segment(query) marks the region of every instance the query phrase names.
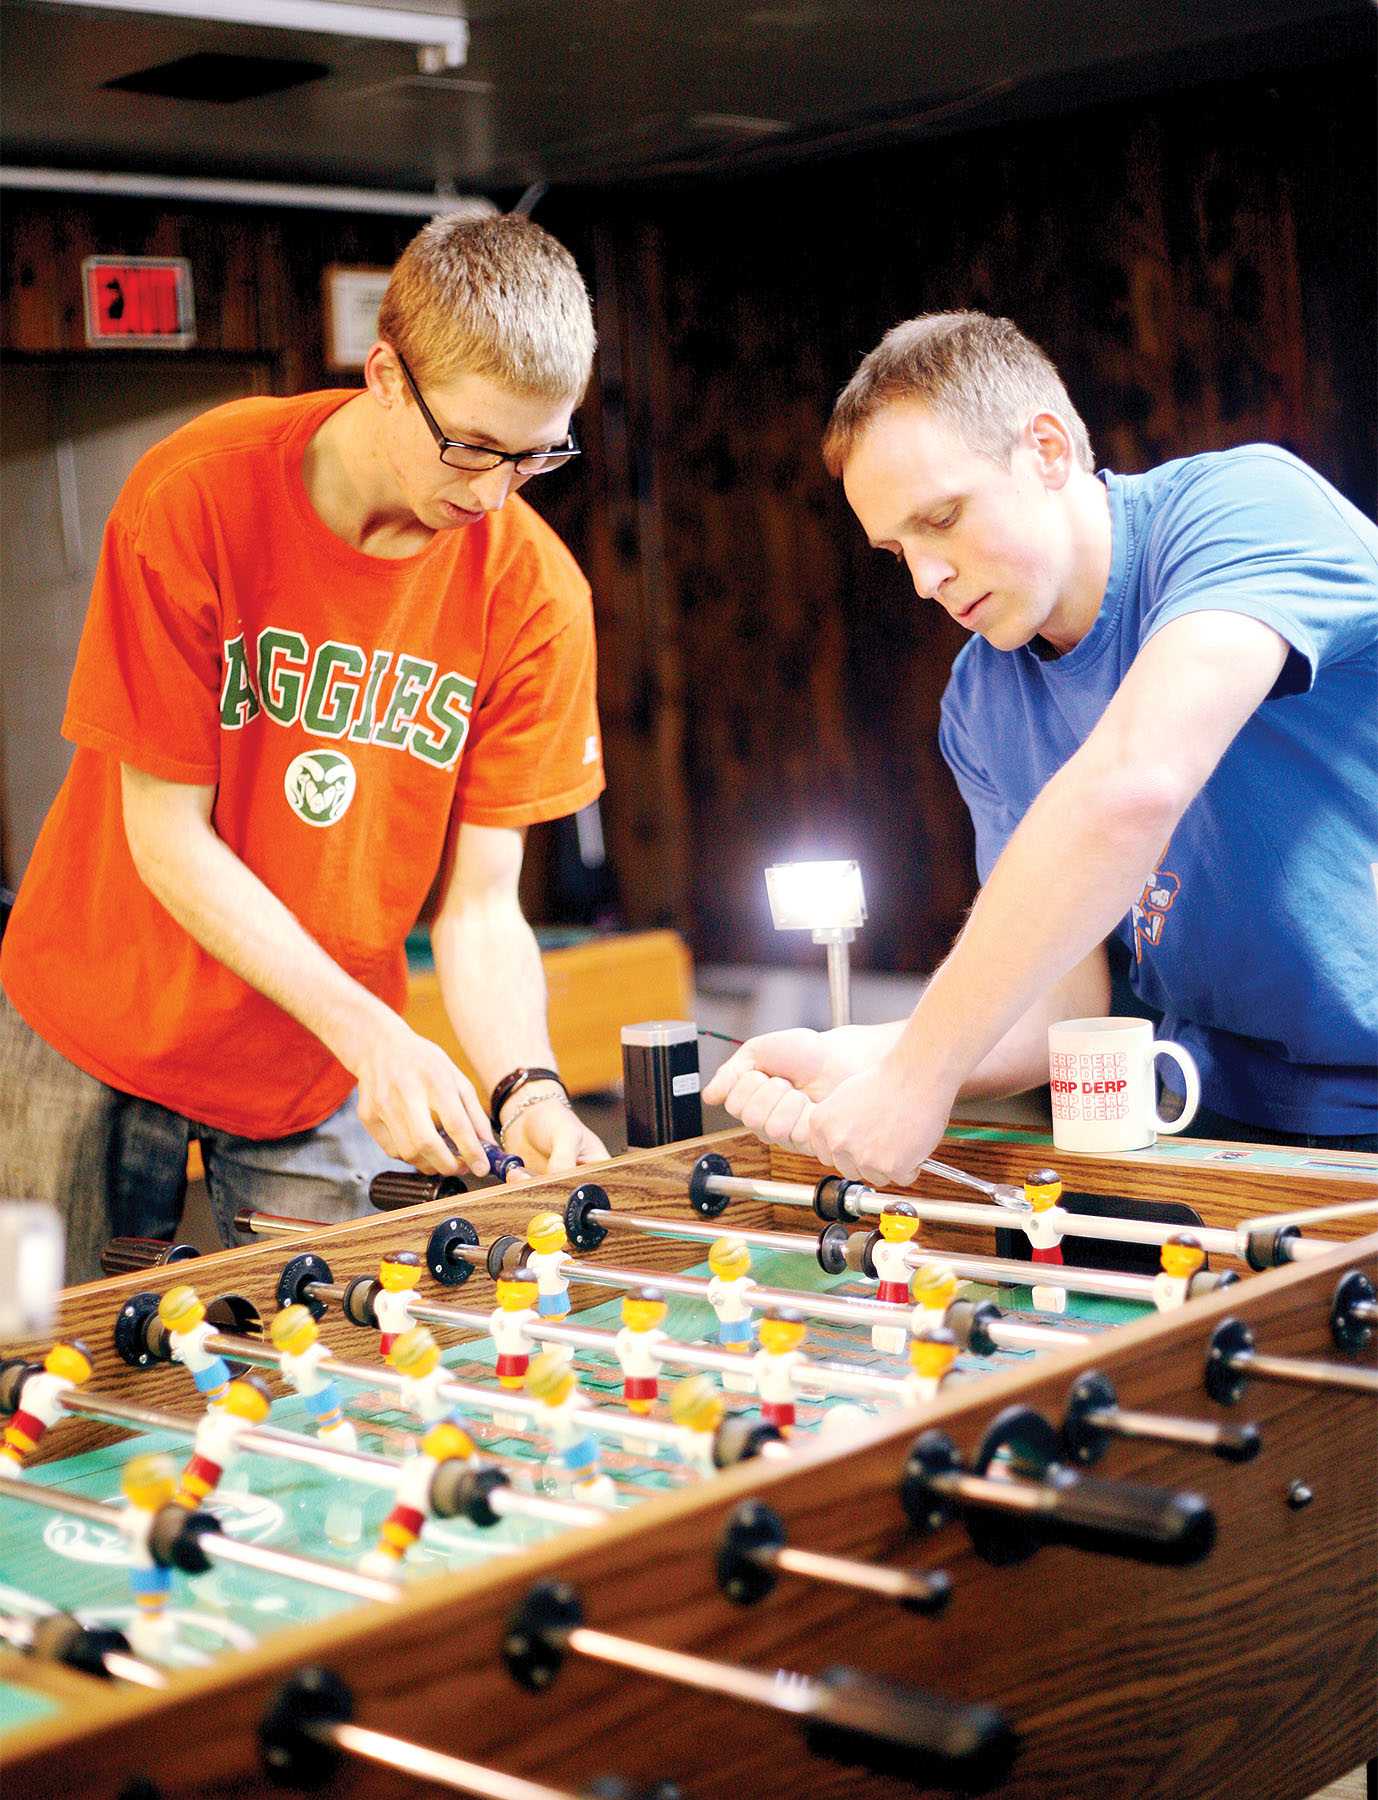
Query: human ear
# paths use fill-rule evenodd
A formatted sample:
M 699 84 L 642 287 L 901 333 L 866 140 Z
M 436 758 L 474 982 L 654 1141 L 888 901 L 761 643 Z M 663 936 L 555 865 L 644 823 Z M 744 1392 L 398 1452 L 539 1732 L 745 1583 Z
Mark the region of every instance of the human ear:
M 406 402 L 406 389 L 396 353 L 386 342 L 379 340 L 372 345 L 365 359 L 363 371 L 366 389 L 380 405 L 388 410 Z
M 1042 483 L 1051 491 L 1061 489 L 1069 479 L 1076 462 L 1068 427 L 1058 414 L 1043 410 L 1032 417 L 1025 428 L 1025 439 L 1035 458 Z

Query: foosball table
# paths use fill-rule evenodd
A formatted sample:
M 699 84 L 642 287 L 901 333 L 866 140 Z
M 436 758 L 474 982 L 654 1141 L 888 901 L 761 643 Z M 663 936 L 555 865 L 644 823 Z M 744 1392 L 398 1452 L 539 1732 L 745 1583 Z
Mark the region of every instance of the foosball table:
M 432 1177 L 379 1178 L 376 1216 L 336 1227 L 254 1215 L 246 1247 L 193 1259 L 162 1246 L 112 1247 L 111 1278 L 66 1291 L 54 1344 L 16 1346 L 0 1375 L 0 1792 L 22 1796 L 464 1792 L 533 1800 L 576 1794 L 872 1796 L 976 1790 L 1026 1796 L 1306 1796 L 1378 1752 L 1378 1159 L 1187 1142 L 1121 1158 L 1060 1155 L 1035 1134 L 955 1126 L 913 1189 L 882 1195 L 735 1132 L 628 1154 L 571 1179 L 475 1190 Z

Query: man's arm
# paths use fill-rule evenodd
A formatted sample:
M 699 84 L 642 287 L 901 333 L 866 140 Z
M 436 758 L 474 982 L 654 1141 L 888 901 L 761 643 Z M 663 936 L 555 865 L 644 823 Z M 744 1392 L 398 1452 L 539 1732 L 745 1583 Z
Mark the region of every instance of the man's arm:
M 518 888 L 524 848 L 524 831 L 460 823 L 456 833 L 453 863 L 431 935 L 445 1009 L 486 1091 L 515 1067 L 554 1067 L 548 1031 L 545 982 L 538 946 L 520 907 Z M 503 1141 L 538 1173 L 555 1173 L 607 1157 L 606 1149 L 577 1119 L 557 1085 L 531 1083 L 518 1090 L 503 1112 L 513 1122 Z
M 877 1067 L 843 1084 L 810 1115 L 814 1153 L 843 1171 L 870 1180 L 907 1182 L 941 1135 L 951 1104 L 975 1069 L 1027 1010 L 1100 942 L 1125 914 L 1179 820 L 1245 722 L 1271 691 L 1288 655 L 1288 646 L 1274 630 L 1242 614 L 1202 611 L 1169 622 L 1141 650 L 1094 731 L 1038 796 L 995 864 L 953 951 L 933 979 L 895 1047 Z
M 459 1165 L 434 1128 L 437 1117 L 474 1173 L 488 1172 L 480 1145 L 491 1135 L 474 1087 L 438 1046 L 409 1029 L 401 1017 L 334 962 L 281 901 L 218 836 L 212 823 L 215 788 L 164 781 L 125 764 L 121 770 L 124 828 L 136 871 L 155 897 L 204 949 L 316 1035 L 359 1082 L 359 1117 L 387 1153 L 431 1172 L 457 1173 Z
M 961 1082 L 958 1099 L 1001 1098 L 1028 1091 L 1045 1083 L 1049 1077 L 1048 1026 L 1065 1019 L 1104 1017 L 1108 1011 L 1111 992 L 1108 959 L 1104 944 L 1097 944 L 1092 952 L 1036 1000 Z

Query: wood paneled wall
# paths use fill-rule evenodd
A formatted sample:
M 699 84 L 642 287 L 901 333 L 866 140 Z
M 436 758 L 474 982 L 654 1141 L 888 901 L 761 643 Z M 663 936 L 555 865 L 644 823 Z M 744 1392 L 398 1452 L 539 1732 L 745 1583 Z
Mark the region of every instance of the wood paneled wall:
M 813 946 L 774 934 L 765 912 L 761 866 L 792 854 L 857 854 L 865 866 L 872 918 L 855 949 L 859 962 L 907 971 L 931 967 L 951 940 L 975 888 L 968 825 L 935 743 L 939 698 L 963 634 L 866 546 L 816 453 L 833 395 L 888 326 L 918 311 L 974 306 L 1009 314 L 1053 354 L 1085 416 L 1101 461 L 1131 471 L 1182 453 L 1268 438 L 1298 451 L 1367 511 L 1375 504 L 1375 154 L 1373 71 L 1358 61 L 699 186 L 554 192 L 538 215 L 574 247 L 594 289 L 602 353 L 582 422 L 583 463 L 531 492 L 580 556 L 596 591 L 609 790 L 604 817 L 627 922 L 678 925 L 702 960 L 816 961 Z M 184 252 L 196 268 L 200 346 L 270 355 L 281 392 L 324 383 L 318 276 L 327 261 L 389 261 L 414 229 L 408 221 L 45 200 L 11 200 L 5 221 L 5 345 L 54 351 L 80 348 L 79 260 L 94 250 Z
M 684 923 L 701 958 L 732 961 L 816 960 L 813 947 L 774 935 L 765 914 L 761 866 L 804 848 L 862 858 L 872 913 L 854 953 L 877 968 L 929 968 L 948 945 L 975 890 L 968 824 L 935 743 L 939 699 L 962 634 L 936 607 L 916 600 L 901 571 L 869 550 L 816 452 L 833 396 L 888 326 L 916 312 L 970 306 L 1008 314 L 1052 353 L 1087 420 L 1100 463 L 1134 471 L 1181 454 L 1266 438 L 1292 447 L 1371 513 L 1375 494 L 1375 176 L 1373 72 L 1356 63 L 1213 88 L 689 190 L 606 196 L 591 217 L 587 195 L 554 195 L 542 213 L 598 270 L 600 319 L 635 320 L 604 345 L 599 400 L 616 414 L 617 452 L 602 459 L 596 503 L 581 513 L 573 491 L 556 516 L 589 566 L 602 602 L 605 732 L 620 797 L 610 797 L 612 837 L 627 908 L 638 921 Z M 677 760 L 685 788 L 666 788 Z

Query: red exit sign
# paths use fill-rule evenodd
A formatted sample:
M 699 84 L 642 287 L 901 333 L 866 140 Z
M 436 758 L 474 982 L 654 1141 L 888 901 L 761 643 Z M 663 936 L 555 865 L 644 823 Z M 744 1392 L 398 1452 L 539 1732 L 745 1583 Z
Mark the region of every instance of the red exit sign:
M 104 347 L 146 348 L 151 347 L 178 348 L 190 345 L 196 340 L 190 266 L 184 258 L 93 257 L 83 260 L 82 269 L 87 343 Z

